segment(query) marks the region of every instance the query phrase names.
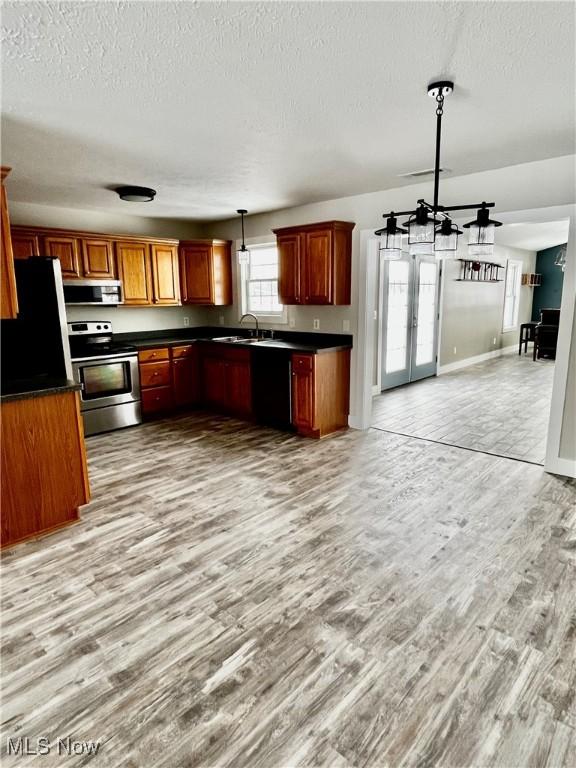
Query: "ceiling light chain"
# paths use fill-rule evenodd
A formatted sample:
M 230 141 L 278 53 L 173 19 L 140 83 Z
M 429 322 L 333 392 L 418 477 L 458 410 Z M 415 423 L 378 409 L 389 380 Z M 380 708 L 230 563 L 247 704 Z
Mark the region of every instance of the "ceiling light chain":
M 435 255 L 437 259 L 454 258 L 458 245 L 458 236 L 462 233 L 445 212 L 477 209 L 477 218 L 463 226 L 469 229 L 469 253 L 475 257 L 492 255 L 494 245 L 494 229 L 502 224 L 489 218 L 487 210 L 496 204 L 484 202 L 473 204 L 450 206 L 444 206 L 439 203 L 440 152 L 441 148 L 441 127 L 445 97 L 453 92 L 454 84 L 450 81 L 438 81 L 428 85 L 428 94 L 435 99 L 437 117 L 434 180 L 434 201 L 432 205 L 421 199 L 417 201 L 418 206 L 416 210 L 385 214 L 386 226 L 374 233 L 381 238 L 382 244 L 380 250 L 386 260 L 400 259 L 402 255 L 401 234 L 407 231 L 397 227 L 396 215 L 408 215 L 410 219 L 405 224 L 408 228 L 408 247 L 411 255 Z

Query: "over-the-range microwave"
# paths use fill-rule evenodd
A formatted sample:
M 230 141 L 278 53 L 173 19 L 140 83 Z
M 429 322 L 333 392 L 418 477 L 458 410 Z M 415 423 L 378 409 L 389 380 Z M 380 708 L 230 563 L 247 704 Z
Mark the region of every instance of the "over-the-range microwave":
M 65 305 L 103 305 L 107 306 L 123 304 L 122 283 L 118 280 L 99 280 L 83 279 L 75 280 L 63 280 Z

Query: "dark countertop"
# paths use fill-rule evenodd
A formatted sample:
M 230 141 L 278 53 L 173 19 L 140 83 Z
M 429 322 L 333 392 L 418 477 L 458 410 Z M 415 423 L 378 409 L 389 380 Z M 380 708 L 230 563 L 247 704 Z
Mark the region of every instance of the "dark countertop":
M 199 342 L 206 342 L 213 341 L 215 337 L 234 336 L 243 336 L 250 337 L 250 333 L 244 329 L 220 327 L 202 327 L 187 329 L 177 329 L 161 332 L 154 331 L 150 332 L 114 334 L 114 340 L 120 342 L 133 345 L 138 349 L 149 349 L 163 346 L 167 347 Z M 221 343 L 243 348 L 267 348 L 282 349 L 298 352 L 318 354 L 352 348 L 352 336 L 347 334 L 333 334 L 274 331 L 275 338 L 254 343 L 226 342 Z M 269 335 L 270 331 L 263 329 L 263 333 Z
M 1 391 L 0 402 L 4 403 L 17 400 L 33 398 L 81 390 L 80 385 L 73 381 L 63 378 L 46 377 L 42 376 L 26 379 L 21 379 L 4 382 L 2 382 Z

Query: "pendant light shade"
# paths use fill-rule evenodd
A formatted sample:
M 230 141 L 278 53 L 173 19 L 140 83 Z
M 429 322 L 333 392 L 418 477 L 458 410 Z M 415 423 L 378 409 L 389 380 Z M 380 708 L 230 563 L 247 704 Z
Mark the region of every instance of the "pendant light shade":
M 449 218 L 445 218 L 440 224 L 436 226 L 435 233 L 435 239 L 434 252 L 437 260 L 454 258 L 458 247 L 458 236 L 463 233 L 452 222 Z
M 469 229 L 469 238 L 468 242 L 469 250 L 469 255 L 478 257 L 489 256 L 493 255 L 495 235 L 495 227 L 501 226 L 501 222 L 496 221 L 489 218 L 489 212 L 484 202 L 477 212 L 477 216 L 475 220 L 463 225 L 464 227 Z
M 563 245 L 559 250 L 556 257 L 554 262 L 555 266 L 561 267 L 562 272 L 564 272 L 566 267 L 566 256 L 567 246 Z
M 421 204 L 416 211 L 405 224 L 408 226 L 408 241 L 409 253 L 412 255 L 431 255 L 434 253 L 435 231 L 435 218 L 429 214 L 428 209 Z
M 241 217 L 242 237 L 242 243 L 240 247 L 237 252 L 238 262 L 241 264 L 249 264 L 250 252 L 245 245 L 244 224 L 244 215 L 248 213 L 246 209 L 238 209 L 237 212 Z
M 376 231 L 375 234 L 381 238 L 381 245 L 380 250 L 385 260 L 399 260 L 402 256 L 402 237 L 407 231 L 397 225 L 397 220 L 392 211 L 391 214 L 387 219 L 385 228 Z

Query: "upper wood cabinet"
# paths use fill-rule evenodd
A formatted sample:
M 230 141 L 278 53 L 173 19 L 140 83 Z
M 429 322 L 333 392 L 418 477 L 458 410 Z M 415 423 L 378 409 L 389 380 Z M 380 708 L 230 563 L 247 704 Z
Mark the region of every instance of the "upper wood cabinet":
M 17 250 L 16 258 L 28 258 L 36 256 L 53 256 L 60 260 L 63 278 L 67 280 L 81 278 L 101 280 L 119 278 L 123 284 L 124 302 L 126 306 L 160 306 L 180 304 L 180 285 L 178 259 L 178 241 L 145 237 L 121 236 L 54 229 L 13 226 L 10 231 Z
M 1 234 L 0 279 L 0 318 L 5 319 L 13 319 L 17 317 L 18 311 L 18 305 L 13 256 L 7 199 L 4 182 L 11 169 L 2 166 L 1 171 Z
M 178 254 L 177 247 L 172 245 L 156 244 L 152 243 L 151 248 L 153 287 L 153 303 L 164 305 L 174 305 L 180 303 L 179 269 L 178 266 Z
M 279 295 L 283 304 L 335 305 L 347 305 L 351 303 L 351 232 L 356 224 L 342 221 L 332 221 L 273 230 L 277 237 L 279 256 Z
M 14 259 L 24 259 L 40 255 L 40 242 L 38 234 L 35 231 L 12 227 L 11 234 Z
M 143 242 L 116 242 L 116 253 L 119 278 L 122 282 L 124 304 L 128 306 L 144 306 L 153 304 L 151 268 L 149 245 Z
M 82 252 L 82 264 L 84 277 L 92 279 L 102 279 L 115 278 L 116 274 L 113 249 L 113 242 L 110 240 L 94 238 L 83 238 L 81 242 Z
M 41 245 L 42 255 L 55 257 L 60 261 L 63 280 L 64 279 L 81 277 L 80 255 L 79 240 L 75 237 L 53 236 L 46 236 L 42 238 Z
M 179 248 L 181 293 L 183 304 L 211 305 L 218 306 L 232 304 L 232 294 L 231 242 L 218 240 L 181 241 Z

